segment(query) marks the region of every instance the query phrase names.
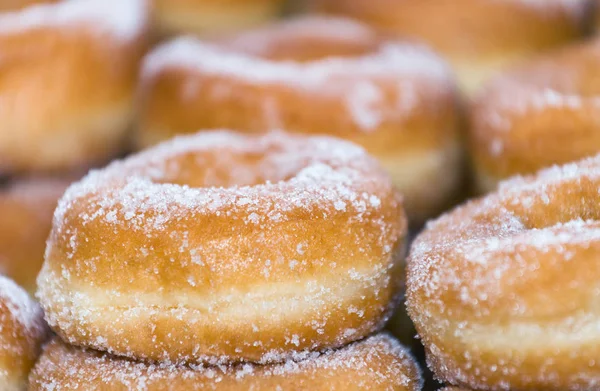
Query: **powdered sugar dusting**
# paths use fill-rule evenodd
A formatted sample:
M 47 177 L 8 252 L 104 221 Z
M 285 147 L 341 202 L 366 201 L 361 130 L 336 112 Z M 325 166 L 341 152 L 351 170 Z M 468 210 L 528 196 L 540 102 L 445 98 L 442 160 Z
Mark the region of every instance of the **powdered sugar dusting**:
M 289 361 L 280 365 L 262 366 L 247 364 L 214 367 L 196 366 L 190 367 L 144 364 L 116 358 L 106 355 L 69 348 L 55 341 L 46 348 L 46 353 L 34 370 L 32 385 L 43 391 L 55 390 L 58 386 L 74 390 L 93 390 L 105 387 L 125 387 L 129 390 L 154 390 L 166 387 L 183 387 L 187 390 L 210 390 L 237 387 L 241 389 L 266 389 L 281 390 L 295 388 L 322 388 L 328 384 L 351 384 L 362 389 L 388 389 L 400 387 L 407 390 L 420 390 L 422 385 L 419 373 L 410 354 L 391 337 L 385 334 L 381 334 L 338 350 L 312 354 L 300 361 Z M 69 376 L 60 376 L 68 371 Z
M 31 6 L 20 11 L 10 12 L 0 14 L 0 34 L 10 34 L 31 29 L 53 26 L 74 26 L 110 34 L 120 39 L 127 40 L 133 39 L 139 34 L 145 23 L 148 16 L 148 5 L 146 0 L 68 0 L 53 4 L 42 4 Z
M 366 75 L 379 75 L 392 72 L 404 72 L 410 74 L 428 74 L 431 78 L 448 79 L 448 68 L 438 57 L 418 47 L 390 43 L 383 45 L 379 52 L 356 59 L 332 58 L 305 63 L 286 61 L 275 63 L 256 57 L 249 56 L 186 37 L 182 37 L 163 45 L 149 55 L 144 63 L 144 74 L 148 77 L 167 67 L 184 67 L 200 69 L 205 72 L 223 74 L 229 76 L 250 79 L 260 83 L 279 82 L 294 83 L 308 88 L 323 85 L 331 75 L 350 75 L 356 72 Z
M 160 47 L 147 56 L 143 68 L 143 79 L 148 80 L 164 70 L 182 68 L 208 75 L 225 77 L 257 84 L 270 84 L 290 86 L 312 93 L 339 96 L 346 101 L 348 115 L 360 129 L 368 131 L 378 126 L 390 112 L 397 116 L 408 115 L 415 108 L 415 95 L 406 94 L 403 90 L 414 91 L 413 84 L 428 83 L 442 90 L 450 88 L 453 82 L 449 68 L 436 55 L 421 47 L 390 42 L 383 42 L 371 52 L 361 56 L 350 57 L 332 56 L 306 62 L 297 62 L 289 60 L 275 61 L 235 51 L 189 38 L 180 38 Z M 382 85 L 398 85 L 400 92 L 390 107 L 384 103 L 391 98 L 385 95 Z

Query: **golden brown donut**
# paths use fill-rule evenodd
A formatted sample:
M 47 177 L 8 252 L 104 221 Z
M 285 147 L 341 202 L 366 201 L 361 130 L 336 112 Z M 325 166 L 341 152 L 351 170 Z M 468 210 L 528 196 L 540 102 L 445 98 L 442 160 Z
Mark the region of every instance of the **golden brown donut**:
M 219 46 L 186 38 L 176 40 L 157 49 L 145 59 L 141 93 L 140 124 L 137 135 L 137 146 L 147 146 L 177 134 L 222 127 L 240 129 L 251 134 L 278 128 L 297 133 L 335 135 L 360 144 L 381 161 L 404 196 L 410 219 L 418 222 L 437 213 L 453 198 L 460 182 L 461 168 L 457 98 L 451 73 L 439 58 L 423 48 L 384 40 L 369 27 L 349 20 L 305 17 L 246 33 L 234 38 L 224 39 Z
M 470 151 L 479 191 L 487 191 L 493 189 L 499 181 L 512 175 L 533 173 L 541 168 L 573 161 L 596 154 L 600 149 L 600 119 L 596 113 L 600 102 L 600 40 L 596 40 L 566 48 L 527 63 L 490 81 L 476 98 L 471 107 L 471 126 L 469 132 Z
M 429 0 L 311 0 L 317 9 L 327 13 L 357 18 L 396 36 L 413 38 L 429 45 L 450 60 L 456 70 L 464 90 L 469 93 L 473 93 L 485 79 L 507 65 L 520 59 L 567 43 L 583 36 L 588 27 L 587 18 L 591 5 L 589 0 Z
M 284 0 L 229 0 L 225 1 L 219 0 L 154 0 L 156 25 L 162 34 L 193 33 L 200 34 L 235 30 L 250 27 L 274 18 L 282 11 Z
M 0 389 L 4 391 L 23 391 L 27 389 L 27 378 L 29 373 L 40 353 L 42 345 L 48 335 L 46 326 L 43 320 L 43 314 L 38 304 L 33 301 L 23 289 L 18 286 L 11 280 L 0 275 Z
M 600 381 L 600 346 L 595 305 L 600 299 L 598 284 L 600 276 L 600 217 L 600 155 L 580 162 L 546 169 L 531 177 L 520 177 L 501 183 L 498 190 L 483 198 L 469 202 L 429 224 L 413 244 L 408 262 L 407 299 L 408 309 L 428 354 L 428 364 L 442 381 L 479 390 L 596 390 Z
M 51 327 L 68 342 L 130 357 L 181 362 L 279 361 L 308 350 L 342 346 L 381 328 L 395 305 L 403 282 L 403 246 L 407 227 L 401 202 L 388 177 L 363 149 L 342 140 L 271 133 L 259 136 L 205 131 L 197 135 L 179 138 L 93 173 L 69 189 L 58 205 L 43 267 L 38 280 L 38 295 Z
M 18 173 L 36 171 L 57 171 L 104 161 L 120 152 L 133 114 L 132 101 L 141 57 L 143 53 L 147 14 L 147 6 L 145 0 L 73 0 L 31 6 L 19 11 L 0 13 L 0 93 L 2 100 L 0 107 L 0 172 Z
M 69 181 L 60 179 L 28 179 L 9 184 L 0 188 L 0 273 L 9 276 L 28 291 L 34 294 L 36 287 L 36 278 L 43 262 L 46 240 L 50 232 L 52 223 L 52 216 L 58 200 L 68 186 Z
M 56 339 L 47 346 L 30 379 L 30 391 L 44 391 L 53 388 L 59 390 L 111 391 L 128 390 L 163 391 L 172 390 L 185 391 L 208 390 L 233 391 L 240 390 L 307 390 L 322 391 L 377 390 L 420 391 L 422 384 L 420 372 L 410 353 L 391 337 L 384 333 L 336 350 L 311 354 L 301 362 L 289 361 L 283 364 L 266 366 L 247 364 L 232 366 L 208 367 L 199 366 L 189 367 L 179 367 L 167 364 L 147 364 L 68 346 Z

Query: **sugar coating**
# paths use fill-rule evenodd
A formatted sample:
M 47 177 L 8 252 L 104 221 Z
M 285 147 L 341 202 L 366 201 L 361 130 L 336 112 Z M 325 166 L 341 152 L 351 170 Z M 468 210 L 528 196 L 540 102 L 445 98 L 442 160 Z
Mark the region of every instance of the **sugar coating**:
M 422 385 L 419 372 L 409 352 L 393 338 L 386 334 L 380 334 L 350 345 L 341 349 L 312 354 L 301 361 L 288 361 L 280 365 L 262 366 L 247 364 L 233 366 L 225 365 L 215 367 L 199 366 L 186 367 L 163 364 L 147 364 L 62 346 L 56 348 L 57 341 L 50 344 L 47 350 L 56 350 L 64 355 L 57 360 L 55 351 L 43 357 L 35 368 L 31 384 L 34 390 L 48 391 L 60 389 L 93 390 L 106 388 L 145 391 L 162 390 L 175 383 L 189 390 L 244 389 L 287 389 L 292 386 L 296 389 L 310 386 L 325 390 L 328 384 L 332 387 L 351 386 L 366 390 L 420 390 Z M 67 372 L 69 377 L 52 376 Z
M 147 0 L 68 0 L 53 4 L 41 4 L 31 6 L 19 11 L 0 13 L 0 34 L 14 34 L 33 29 L 49 27 L 63 27 L 68 28 L 72 26 L 108 34 L 122 40 L 130 40 L 137 36 L 145 23 L 147 17 L 148 7 Z
M 525 121 L 535 124 L 535 120 L 553 112 L 591 113 L 600 106 L 600 97 L 595 91 L 595 66 L 600 60 L 600 46 L 597 41 L 591 41 L 548 54 L 498 76 L 485 86 L 477 96 L 472 114 L 474 126 L 493 157 L 504 154 L 506 141 L 512 138 L 519 139 L 517 132 L 525 132 L 524 126 L 516 126 Z M 591 115 L 589 121 L 595 121 Z
M 186 209 L 192 208 L 202 213 L 216 213 L 227 204 L 237 208 L 252 211 L 247 222 L 259 225 L 265 219 L 280 221 L 285 218 L 282 213 L 288 211 L 291 205 L 310 208 L 313 203 L 326 202 L 334 204 L 336 209 L 341 210 L 348 204 L 352 204 L 355 210 L 364 212 L 370 206 L 379 207 L 377 194 L 356 194 L 352 189 L 354 183 L 361 180 L 361 172 L 355 169 L 355 161 L 368 159 L 364 150 L 354 144 L 329 137 L 312 137 L 302 146 L 302 137 L 293 137 L 300 143 L 295 147 L 277 130 L 255 140 L 227 131 L 205 132 L 197 135 L 182 136 L 122 161 L 113 163 L 105 169 L 91 172 L 86 178 L 70 187 L 56 209 L 54 220 L 55 231 L 63 231 L 64 214 L 77 200 L 103 188 L 115 177 L 124 177 L 123 187 L 110 198 L 97 200 L 101 209 L 87 219 L 103 219 L 109 223 L 113 222 L 110 210 L 119 206 L 126 216 L 131 215 L 132 228 L 144 229 L 142 225 L 160 228 L 162 222 L 173 218 L 177 212 L 184 213 Z M 233 152 L 224 154 L 223 162 L 217 162 L 214 174 L 209 171 L 204 179 L 203 187 L 193 187 L 172 183 L 164 183 L 164 178 L 176 177 L 182 169 L 175 160 L 181 155 L 192 153 L 198 154 L 225 147 Z M 279 150 L 264 157 L 256 168 L 238 167 L 231 159 L 238 153 L 260 153 L 270 144 L 279 145 Z M 228 186 L 219 183 L 219 163 L 231 170 L 229 181 L 234 185 L 225 191 Z M 268 206 L 263 202 L 267 194 L 275 194 L 284 189 L 290 193 L 282 194 L 280 201 Z M 163 212 L 147 220 L 138 220 L 146 210 L 158 210 Z M 253 184 L 267 178 L 265 183 Z
M 498 390 L 505 390 L 523 387 L 581 390 L 595 389 L 600 382 L 600 370 L 594 360 L 590 361 L 598 332 L 593 312 L 587 308 L 587 302 L 597 300 L 599 293 L 594 259 L 600 251 L 600 226 L 597 206 L 600 199 L 600 155 L 575 163 L 549 168 L 529 177 L 517 177 L 501 183 L 497 191 L 483 198 L 470 202 L 427 224 L 425 231 L 415 240 L 410 252 L 407 287 L 409 311 L 429 352 L 428 361 L 440 378 L 451 383 Z M 450 352 L 448 345 L 463 344 L 456 352 Z M 547 352 L 543 350 L 542 343 L 547 343 Z M 519 371 L 526 365 L 527 371 Z
M 347 113 L 360 130 L 372 131 L 382 124 L 391 111 L 394 116 L 408 116 L 421 104 L 425 104 L 415 92 L 421 90 L 422 83 L 432 84 L 432 89 L 444 91 L 452 89 L 453 81 L 449 67 L 437 56 L 423 47 L 387 41 L 383 42 L 370 52 L 359 56 L 330 56 L 306 62 L 287 60 L 273 60 L 185 37 L 163 45 L 147 56 L 143 68 L 143 80 L 149 80 L 167 69 L 185 69 L 213 76 L 220 76 L 262 85 L 283 85 L 322 95 L 330 95 L 345 101 Z M 285 40 L 286 34 L 296 36 L 300 27 L 306 25 L 306 32 L 301 36 L 310 37 L 322 35 L 323 39 L 334 40 L 340 39 L 340 32 L 323 28 L 326 20 L 344 31 L 351 30 L 352 36 L 363 41 L 373 40 L 374 32 L 360 24 L 343 19 L 329 19 L 311 18 L 286 23 L 268 33 Z M 268 32 L 259 32 L 254 36 L 240 37 L 237 44 L 250 47 L 248 51 L 261 51 L 260 45 L 269 45 L 263 36 Z M 392 104 L 393 109 L 384 104 L 389 97 L 380 84 L 382 79 L 389 80 L 386 87 L 397 86 L 398 96 Z M 277 110 L 272 109 L 274 102 L 265 101 L 266 118 L 273 118 L 270 125 L 278 126 Z
M 16 390 L 23 389 L 29 371 L 35 361 L 47 334 L 47 328 L 43 320 L 43 312 L 37 303 L 33 301 L 25 291 L 11 280 L 0 275 L 0 356 L 1 360 L 0 371 L 0 388 L 8 390 Z
M 253 333 L 229 340 L 225 332 L 214 345 L 198 337 L 178 336 L 147 329 L 148 343 L 160 360 L 224 362 L 231 358 L 218 352 L 223 344 L 243 358 L 246 349 L 262 351 L 254 360 L 262 362 L 280 361 L 323 345 L 322 338 L 329 338 L 328 345 L 339 346 L 380 329 L 396 304 L 401 243 L 406 227 L 400 203 L 386 174 L 363 149 L 351 143 L 327 137 L 302 137 L 273 132 L 260 136 L 247 136 L 225 131 L 205 131 L 192 136 L 180 137 L 92 173 L 68 189 L 55 211 L 53 229 L 48 242 L 45 266 L 40 274 L 38 295 L 46 312 L 46 319 L 55 330 L 72 330 L 62 337 L 75 344 L 82 344 L 78 335 L 86 335 L 88 346 L 126 356 L 139 357 L 126 335 L 133 319 L 158 319 L 163 315 L 184 327 L 225 327 L 231 318 L 248 319 L 243 326 Z M 172 344 L 193 346 L 193 353 L 175 353 L 169 348 Z M 98 322 L 112 334 L 120 334 L 123 345 L 116 348 Z M 123 254 L 114 251 L 121 229 L 131 236 L 120 243 Z M 338 260 L 328 253 L 313 255 L 325 247 L 333 253 L 349 254 Z M 334 241 L 322 236 L 324 226 L 337 235 Z M 115 283 L 103 272 L 98 276 L 100 268 L 114 275 Z M 349 310 L 349 301 L 361 308 Z
M 46 329 L 43 321 L 42 312 L 39 306 L 23 289 L 18 286 L 11 280 L 3 276 L 0 276 L 0 301 L 8 308 L 8 313 L 1 313 L 0 324 L 7 324 L 4 322 L 15 322 L 18 326 L 17 330 L 23 333 L 28 343 L 33 344 Z M 19 349 L 15 345 L 9 349 Z

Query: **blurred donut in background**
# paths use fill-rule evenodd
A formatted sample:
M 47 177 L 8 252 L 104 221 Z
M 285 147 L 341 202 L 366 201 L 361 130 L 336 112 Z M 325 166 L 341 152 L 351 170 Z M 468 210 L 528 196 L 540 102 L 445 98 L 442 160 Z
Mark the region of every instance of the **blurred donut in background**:
M 494 0 L 309 0 L 316 11 L 351 17 L 364 21 L 393 35 L 421 40 L 446 57 L 453 65 L 458 75 L 462 88 L 469 94 L 473 93 L 484 80 L 507 65 L 520 59 L 567 43 L 583 36 L 588 28 L 591 4 L 590 0 L 549 0 L 541 1 L 507 0 L 502 1 Z
M 43 263 L 46 240 L 50 232 L 53 213 L 58 201 L 70 182 L 65 179 L 24 179 L 0 188 L 0 273 L 13 279 L 31 293 L 35 292 L 37 275 Z
M 361 145 L 381 161 L 404 196 L 411 222 L 418 223 L 442 210 L 455 196 L 461 182 L 462 168 L 461 142 L 459 135 L 462 122 L 457 91 L 451 71 L 441 59 L 423 47 L 386 40 L 366 25 L 346 19 L 315 17 L 305 17 L 287 21 L 222 39 L 216 44 L 185 38 L 175 40 L 158 48 L 146 58 L 140 89 L 140 118 L 135 139 L 138 147 L 144 147 L 179 134 L 214 128 L 235 128 L 252 134 L 271 129 L 282 129 L 293 133 L 326 134 L 348 139 Z
M 469 146 L 477 187 L 481 193 L 494 189 L 499 181 L 512 175 L 533 173 L 544 167 L 566 163 L 594 155 L 600 151 L 600 118 L 597 113 L 600 106 L 600 38 L 590 41 L 570 46 L 528 62 L 496 77 L 485 85 L 475 97 L 471 107 L 471 125 L 468 132 Z
M 237 30 L 250 27 L 272 19 L 281 14 L 285 1 L 281 0 L 154 0 L 155 23 L 160 35 L 171 35 L 185 33 L 201 34 Z
M 0 12 L 8 11 L 17 10 L 36 4 L 49 3 L 55 3 L 61 0 L 0 0 Z
M 51 4 L 33 5 L 18 11 L 0 13 L 0 173 L 17 174 L 33 172 L 53 172 L 104 162 L 122 152 L 128 129 L 133 119 L 133 95 L 138 76 L 139 64 L 144 51 L 149 10 L 145 0 L 72 0 Z

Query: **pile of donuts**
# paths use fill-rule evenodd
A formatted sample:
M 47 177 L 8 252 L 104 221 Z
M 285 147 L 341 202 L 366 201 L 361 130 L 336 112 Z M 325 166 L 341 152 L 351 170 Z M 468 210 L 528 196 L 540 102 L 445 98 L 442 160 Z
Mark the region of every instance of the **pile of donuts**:
M 600 300 L 600 87 L 600 0 L 229 0 L 0 0 L 0 390 L 58 391 L 63 390 L 435 390 L 600 390 L 600 345 L 595 306 Z

